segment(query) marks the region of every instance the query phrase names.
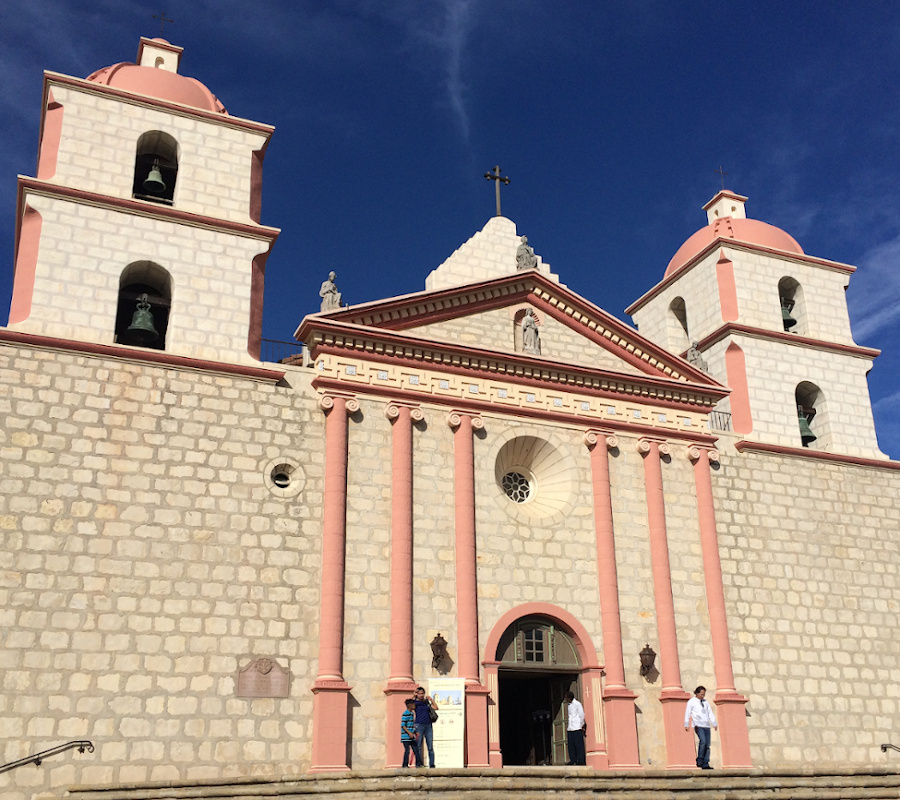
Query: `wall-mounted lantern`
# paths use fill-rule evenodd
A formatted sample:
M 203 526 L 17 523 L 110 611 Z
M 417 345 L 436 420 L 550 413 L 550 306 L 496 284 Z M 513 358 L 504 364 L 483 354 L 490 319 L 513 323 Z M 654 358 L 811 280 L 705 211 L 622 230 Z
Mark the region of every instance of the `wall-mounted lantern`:
M 432 667 L 436 669 L 438 668 L 441 662 L 447 654 L 447 642 L 439 632 L 431 642 L 430 646 L 433 654 Z
M 656 654 L 650 646 L 648 642 L 639 654 L 641 663 L 640 672 L 641 676 L 645 677 L 654 669 Z

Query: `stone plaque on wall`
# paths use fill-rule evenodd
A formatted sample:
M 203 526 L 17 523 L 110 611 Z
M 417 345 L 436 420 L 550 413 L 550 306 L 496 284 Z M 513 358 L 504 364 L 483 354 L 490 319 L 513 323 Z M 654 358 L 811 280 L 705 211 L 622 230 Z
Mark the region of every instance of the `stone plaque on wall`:
M 256 698 L 287 698 L 289 694 L 290 673 L 279 666 L 273 659 L 265 658 L 253 659 L 244 669 L 238 670 L 236 684 L 236 693 L 237 697 Z

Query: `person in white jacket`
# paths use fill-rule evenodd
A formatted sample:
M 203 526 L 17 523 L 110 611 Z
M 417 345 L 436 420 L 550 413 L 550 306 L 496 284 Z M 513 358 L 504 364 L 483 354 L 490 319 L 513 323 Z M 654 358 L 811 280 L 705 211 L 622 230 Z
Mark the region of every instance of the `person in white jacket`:
M 692 724 L 698 737 L 698 748 L 696 760 L 697 767 L 703 769 L 712 769 L 709 763 L 711 733 L 710 728 L 718 728 L 716 717 L 709 702 L 705 700 L 706 690 L 704 686 L 698 686 L 694 692 L 694 697 L 690 699 L 686 705 L 684 725 L 687 732 Z

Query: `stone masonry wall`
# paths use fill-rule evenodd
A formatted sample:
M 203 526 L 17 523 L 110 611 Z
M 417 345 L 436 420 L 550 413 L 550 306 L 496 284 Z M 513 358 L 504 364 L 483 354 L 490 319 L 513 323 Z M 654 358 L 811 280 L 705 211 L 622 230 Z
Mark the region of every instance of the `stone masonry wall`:
M 811 448 L 871 458 L 883 458 L 877 442 L 866 376 L 872 361 L 840 353 L 743 336 L 733 336 L 734 341 L 744 350 L 751 410 L 754 422 L 752 440 L 798 447 L 802 445 L 797 419 L 796 388 L 803 380 L 817 385 L 821 393 L 812 426 L 819 439 L 811 444 Z
M 738 455 L 724 446 L 719 469 L 714 472 L 714 490 L 731 642 L 738 690 L 747 694 L 753 763 L 767 767 L 806 764 L 883 765 L 878 744 L 900 740 L 900 471 L 833 464 L 816 460 L 757 454 Z
M 324 426 L 309 372 L 292 369 L 278 386 L 236 378 L 15 346 L 0 346 L 0 406 L 5 422 L 0 438 L 0 736 L 0 757 L 7 762 L 68 739 L 91 738 L 98 751 L 3 775 L 5 798 L 24 800 L 65 785 L 300 773 L 309 767 L 313 681 L 316 675 Z M 898 738 L 900 569 L 900 472 L 793 458 L 736 454 L 725 439 L 713 479 L 737 690 L 746 694 L 755 765 L 875 764 L 877 743 Z M 525 602 L 542 601 L 561 607 L 584 624 L 603 663 L 590 464 L 581 426 L 530 422 L 488 412 L 475 439 L 479 626 L 481 649 L 501 615 Z M 365 399 L 349 421 L 345 674 L 353 689 L 352 766 L 378 768 L 384 764 L 384 684 L 389 674 L 391 429 L 382 400 Z M 457 647 L 456 611 L 453 435 L 444 408 L 423 404 L 425 419 L 414 426 L 414 680 L 424 683 L 434 675 L 428 643 L 438 631 Z M 665 764 L 659 681 L 640 677 L 638 654 L 646 642 L 658 649 L 642 459 L 631 436 L 621 435 L 610 461 L 626 681 L 636 693 L 642 764 Z M 662 464 L 682 684 L 715 686 L 692 468 L 680 444 Z M 524 510 L 509 501 L 497 485 L 497 460 L 505 444 L 522 435 L 544 440 L 560 455 L 555 511 Z M 235 671 L 261 655 L 274 658 L 294 676 L 287 700 L 236 698 Z M 296 465 L 300 491 L 292 496 L 272 490 L 267 471 L 282 460 Z
M 722 325 L 722 315 L 717 288 L 716 266 L 719 256 L 719 250 L 715 250 L 654 297 L 632 315 L 642 335 L 675 353 L 680 353 L 687 349 L 684 333 L 678 322 L 670 318 L 669 306 L 678 296 L 684 300 L 688 331 L 687 341 L 698 341 Z
M 0 410 L 5 421 L 0 436 L 0 631 L 0 760 L 5 763 L 71 739 L 90 738 L 97 747 L 94 755 L 67 754 L 2 776 L 2 795 L 9 800 L 24 800 L 43 790 L 71 785 L 298 772 L 309 759 L 313 679 L 317 655 L 320 509 L 324 425 L 304 372 L 288 372 L 288 385 L 273 386 L 243 379 L 4 345 L 0 349 Z M 235 671 L 261 655 L 273 658 L 294 675 L 288 699 L 242 699 L 235 696 Z M 266 470 L 285 459 L 297 465 L 303 491 L 293 497 L 280 496 L 266 487 Z
M 120 280 L 123 270 L 134 262 L 151 261 L 166 269 L 172 277 L 171 307 L 165 350 L 179 355 L 238 363 L 251 363 L 248 348 L 252 259 L 268 247 L 266 242 L 232 234 L 31 194 L 27 202 L 42 215 L 41 242 L 36 269 L 31 311 L 27 319 L 10 327 L 17 330 L 67 339 L 113 344 Z
M 252 153 L 264 145 L 266 136 L 227 125 L 209 121 L 90 93 L 76 88 L 54 85 L 52 89 L 55 101 L 63 106 L 62 125 L 56 172 L 50 181 L 75 188 L 119 198 L 131 199 L 138 139 L 144 132 L 161 131 L 172 136 L 178 143 L 178 171 L 173 208 L 193 213 L 245 223 L 250 222 L 251 172 Z

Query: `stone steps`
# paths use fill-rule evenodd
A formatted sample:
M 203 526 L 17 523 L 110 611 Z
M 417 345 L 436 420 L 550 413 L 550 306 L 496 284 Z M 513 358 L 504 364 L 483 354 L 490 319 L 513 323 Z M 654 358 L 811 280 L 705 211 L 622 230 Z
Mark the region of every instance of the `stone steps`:
M 281 778 L 237 778 L 229 780 L 152 783 L 116 786 L 73 787 L 63 796 L 65 800 L 289 800 L 330 797 L 342 800 L 381 800 L 427 796 L 429 800 L 527 800 L 531 798 L 551 798 L 555 800 L 582 800 L 593 797 L 602 800 L 833 800 L 900 800 L 900 771 L 879 769 L 809 769 L 698 771 L 647 771 L 598 773 L 586 768 L 505 768 L 501 770 L 462 770 L 360 771 Z

